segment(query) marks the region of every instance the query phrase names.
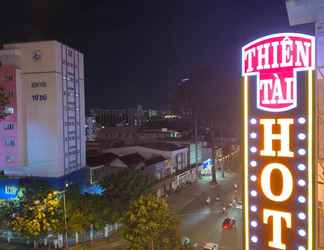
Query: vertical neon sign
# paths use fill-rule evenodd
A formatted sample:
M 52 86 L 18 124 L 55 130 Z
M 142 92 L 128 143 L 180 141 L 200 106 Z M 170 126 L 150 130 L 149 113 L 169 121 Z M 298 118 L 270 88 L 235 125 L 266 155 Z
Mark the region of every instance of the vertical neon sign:
M 314 129 L 314 85 L 313 76 L 315 68 L 315 40 L 312 36 L 294 33 L 281 33 L 260 38 L 242 47 L 242 58 L 244 135 L 243 141 L 244 171 L 244 250 L 286 249 L 303 250 L 314 250 L 314 169 L 314 149 L 313 145 Z

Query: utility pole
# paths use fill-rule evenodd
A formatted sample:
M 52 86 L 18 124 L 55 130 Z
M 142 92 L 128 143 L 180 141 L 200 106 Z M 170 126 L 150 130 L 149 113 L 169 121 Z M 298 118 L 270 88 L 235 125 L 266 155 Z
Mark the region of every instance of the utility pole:
M 60 192 L 61 191 L 55 191 L 54 194 L 63 194 L 63 202 L 64 218 L 64 224 L 65 236 L 66 242 L 65 240 L 66 249 L 68 246 L 68 240 L 67 223 L 67 219 L 66 202 L 66 192 L 69 185 L 67 182 L 64 186 L 64 190 Z
M 68 238 L 67 225 L 67 221 L 66 206 L 66 187 L 64 187 L 63 197 L 64 209 L 64 216 L 65 230 L 66 248 L 68 248 Z
M 215 130 L 213 122 L 211 122 L 210 131 L 211 135 L 211 139 L 212 155 L 212 182 L 216 184 L 217 184 L 216 171 L 216 163 L 215 146 Z
M 196 116 L 194 119 L 194 135 L 195 151 L 195 160 L 196 170 L 197 172 L 199 167 L 198 158 L 198 122 Z
M 223 132 L 223 128 L 222 126 L 220 131 L 221 141 L 222 153 L 222 155 L 224 151 L 223 148 L 224 150 L 224 145 Z M 225 174 L 224 170 L 225 160 L 227 159 L 223 160 L 222 159 L 221 170 L 222 174 L 222 178 L 225 178 Z

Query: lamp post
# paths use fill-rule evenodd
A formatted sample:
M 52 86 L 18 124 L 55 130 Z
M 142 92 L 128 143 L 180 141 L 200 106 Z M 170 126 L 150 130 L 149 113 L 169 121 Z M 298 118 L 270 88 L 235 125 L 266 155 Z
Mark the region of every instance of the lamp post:
M 69 185 L 67 182 L 64 186 L 64 190 L 60 192 L 54 192 L 57 194 L 63 194 L 63 202 L 64 218 L 64 222 L 65 238 L 66 239 L 65 241 L 66 249 L 68 246 L 68 238 L 67 225 L 67 221 L 66 204 L 66 197 L 65 192 L 66 194 L 66 189 L 67 189 Z
M 67 221 L 66 206 L 66 197 L 65 192 L 66 194 L 66 189 L 68 186 L 68 185 L 66 182 L 64 189 L 63 195 L 63 199 L 64 215 L 65 231 L 65 236 L 66 242 L 65 240 L 66 245 L 66 249 L 68 246 L 68 238 L 67 225 Z

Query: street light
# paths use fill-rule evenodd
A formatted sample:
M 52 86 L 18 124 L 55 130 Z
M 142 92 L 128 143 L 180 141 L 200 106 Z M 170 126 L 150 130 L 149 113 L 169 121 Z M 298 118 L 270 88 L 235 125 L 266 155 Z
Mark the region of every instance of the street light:
M 68 246 L 68 238 L 67 225 L 67 221 L 66 204 L 66 197 L 65 195 L 67 187 L 68 189 L 69 184 L 67 182 L 64 187 L 64 190 L 60 192 L 58 191 L 55 192 L 55 194 L 63 194 L 63 201 L 64 217 L 64 222 L 65 226 L 64 224 L 65 230 L 65 236 L 66 242 L 65 240 L 66 249 Z

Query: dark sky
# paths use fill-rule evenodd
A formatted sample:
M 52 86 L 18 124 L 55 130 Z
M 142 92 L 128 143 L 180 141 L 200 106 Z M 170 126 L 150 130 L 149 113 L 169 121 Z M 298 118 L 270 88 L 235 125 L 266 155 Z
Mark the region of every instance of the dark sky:
M 11 42 L 48 39 L 56 39 L 82 51 L 85 55 L 86 79 L 86 99 L 87 109 L 95 107 L 134 107 L 141 103 L 145 107 L 166 108 L 171 94 L 178 79 L 196 65 L 206 65 L 216 73 L 217 79 L 211 88 L 215 93 L 215 105 L 228 108 L 230 112 L 239 112 L 240 56 L 240 47 L 250 41 L 267 34 L 291 31 L 313 34 L 313 25 L 289 27 L 284 0 L 170 0 L 109 0 L 33 0 L 15 0 L 2 3 L 0 19 L 0 42 Z

